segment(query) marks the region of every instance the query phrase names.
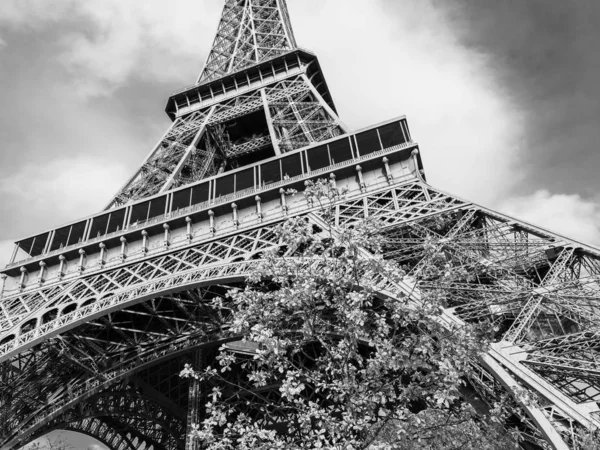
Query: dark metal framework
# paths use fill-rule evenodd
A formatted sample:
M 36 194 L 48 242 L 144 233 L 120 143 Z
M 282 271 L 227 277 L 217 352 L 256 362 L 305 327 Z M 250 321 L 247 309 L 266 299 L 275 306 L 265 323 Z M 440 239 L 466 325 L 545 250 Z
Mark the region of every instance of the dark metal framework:
M 377 217 L 386 224 L 386 256 L 410 269 L 405 281 L 399 284 L 377 279 L 381 295 L 419 300 L 423 292 L 437 285 L 423 270 L 429 265 L 423 242 L 433 244 L 468 275 L 447 286 L 443 322 L 450 327 L 489 319 L 498 331 L 490 352 L 474 362 L 469 388 L 487 402 L 507 393 L 512 397 L 513 422 L 525 435 L 528 448 L 567 449 L 577 446 L 577 432 L 600 427 L 600 250 L 497 213 L 441 191 L 426 183 L 418 149 L 403 118 L 350 134 L 340 122 L 315 56 L 296 47 L 284 0 L 227 0 L 214 45 L 197 85 L 173 94 L 166 108 L 174 123 L 134 176 L 111 201 L 108 210 L 74 224 L 19 241 L 11 263 L 3 270 L 0 297 L 0 449 L 15 449 L 54 429 L 75 430 L 93 436 L 114 450 L 195 448 L 185 432 L 201 417 L 203 386 L 182 380 L 178 374 L 186 362 L 198 364 L 212 357 L 217 346 L 239 340 L 228 332 L 228 315 L 212 306 L 211 300 L 239 287 L 266 250 L 277 248 L 291 258 L 272 230 L 287 217 L 301 215 L 317 225 L 323 225 L 318 208 L 300 196 L 287 195 L 289 187 L 301 190 L 305 181 L 326 176 L 349 191 L 336 204 L 336 225 L 347 225 L 367 217 Z

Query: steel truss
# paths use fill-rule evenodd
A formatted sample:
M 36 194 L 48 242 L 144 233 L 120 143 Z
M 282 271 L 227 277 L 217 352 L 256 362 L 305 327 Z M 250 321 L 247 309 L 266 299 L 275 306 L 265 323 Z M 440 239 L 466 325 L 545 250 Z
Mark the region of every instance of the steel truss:
M 197 362 L 223 344 L 240 339 L 229 333 L 229 312 L 214 305 L 214 297 L 224 298 L 229 288 L 243 288 L 245 280 L 265 251 L 277 249 L 285 257 L 294 257 L 278 240 L 273 230 L 286 216 L 303 215 L 320 227 L 324 223 L 317 206 L 301 199 L 288 207 L 284 188 L 272 195 L 268 186 L 260 196 L 270 197 L 272 211 L 263 215 L 260 197 L 256 197 L 251 221 L 238 221 L 238 205 L 221 203 L 221 217 L 234 214 L 221 229 L 215 228 L 213 210 L 206 233 L 194 234 L 189 223 L 174 246 L 169 240 L 169 225 L 164 223 L 165 241 L 153 240 L 152 250 L 140 247 L 134 258 L 115 255 L 109 264 L 83 270 L 44 281 L 42 266 L 39 286 L 31 283 L 0 298 L 0 450 L 14 449 L 54 429 L 70 429 L 92 435 L 114 450 L 194 448 L 184 437 L 192 422 L 202 414 L 201 386 L 189 385 L 178 377 L 185 362 Z M 431 187 L 420 177 L 418 160 L 403 166 L 388 152 L 378 167 L 354 154 L 355 168 L 335 165 L 352 189 L 334 204 L 336 226 L 349 226 L 368 217 L 382 221 L 386 238 L 385 258 L 398 262 L 407 273 L 402 283 L 394 283 L 382 277 L 377 280 L 380 295 L 418 302 L 433 289 L 442 291 L 446 308 L 440 320 L 449 328 L 471 323 L 488 323 L 496 335 L 489 352 L 474 363 L 469 388 L 489 404 L 508 394 L 512 425 L 518 428 L 529 443 L 543 449 L 575 448 L 579 431 L 600 427 L 600 254 L 598 250 L 471 203 Z M 168 112 L 175 121 L 139 169 L 112 200 L 108 208 L 165 192 L 243 164 L 248 155 L 261 159 L 334 138 L 348 131 L 337 115 L 315 57 L 297 49 L 284 0 L 227 0 L 213 46 L 197 85 L 172 96 Z M 276 398 L 276 390 L 254 393 L 265 398 Z M 413 148 L 396 148 L 406 158 Z M 361 257 L 372 257 L 365 249 Z
M 466 275 L 464 279 L 454 279 L 445 286 L 448 320 L 455 323 L 489 321 L 498 328 L 497 341 L 490 354 L 476 366 L 487 370 L 474 385 L 495 399 L 500 391 L 515 394 L 515 412 L 530 442 L 548 441 L 558 449 L 573 444 L 576 430 L 597 426 L 599 328 L 598 254 L 592 249 L 446 194 L 418 180 L 353 195 L 336 204 L 336 223 L 346 225 L 369 216 L 384 221 L 388 238 L 387 255 L 407 268 L 406 286 L 392 286 L 382 280 L 381 291 L 393 295 L 417 298 L 435 284 L 436 274 L 422 274 L 425 259 L 431 257 L 423 249 L 424 241 L 446 254 L 448 263 Z M 201 299 L 226 291 L 218 285 L 242 282 L 262 252 L 278 246 L 270 225 L 224 239 L 208 242 L 80 279 L 59 289 L 50 286 L 18 298 L 37 312 L 38 321 L 31 331 L 15 328 L 3 334 L 16 333 L 14 339 L 0 348 L 3 365 L 3 393 L 8 386 L 23 385 L 23 393 L 36 385 L 35 395 L 21 395 L 17 389 L 10 403 L 10 419 L 2 435 L 13 436 L 16 430 L 45 430 L 87 398 L 115 388 L 115 383 L 151 364 L 228 337 L 226 318 Z M 536 399 L 536 408 L 519 401 L 523 390 Z M 176 405 L 188 394 L 185 390 L 169 400 Z M 53 309 L 57 311 L 55 319 L 42 323 Z M 531 314 L 531 299 L 541 297 Z M 415 275 L 424 280 L 417 286 L 411 281 Z M 524 313 L 528 316 L 526 327 L 519 324 Z M 516 326 L 521 330 L 518 340 L 512 338 Z M 64 374 L 66 370 L 78 375 L 66 380 Z M 44 382 L 31 384 L 43 372 Z M 44 302 L 33 300 L 43 294 Z
M 282 79 L 275 77 L 270 82 L 244 92 L 236 90 L 233 95 L 219 96 L 215 104 L 177 118 L 134 175 L 119 191 L 106 208 L 119 206 L 215 175 L 224 169 L 228 163 L 235 165 L 237 158 L 271 146 L 276 154 L 293 150 L 349 132 L 306 74 L 312 64 L 307 64 L 298 73 L 291 71 Z M 215 40 L 198 83 L 208 83 L 232 73 L 288 53 L 296 48 L 285 2 L 281 0 L 227 0 Z M 263 111 L 267 127 L 266 134 L 251 136 L 237 143 L 229 143 L 227 130 L 235 121 L 256 111 Z M 216 131 L 217 138 L 211 140 L 206 131 Z M 225 90 L 224 84 L 217 82 L 217 90 Z M 215 95 L 211 87 L 211 96 Z
M 335 112 L 325 101 L 304 73 L 279 81 L 247 94 L 242 94 L 211 107 L 207 110 L 195 112 L 185 117 L 176 119 L 165 135 L 137 172 L 118 193 L 108 206 L 113 207 L 144 198 L 215 175 L 224 168 L 224 163 L 272 145 L 276 153 L 294 150 L 341 135 L 348 131 Z M 264 111 L 269 134 L 254 136 L 243 142 L 232 143 L 227 139 L 226 125 L 257 111 Z M 210 138 L 207 130 L 219 130 L 224 139 Z
M 291 49 L 297 48 L 285 2 L 278 0 L 227 0 L 217 31 L 216 37 L 198 82 L 207 82 L 272 58 Z
M 112 450 L 136 450 L 138 442 L 136 438 L 132 440 L 118 432 L 113 428 L 97 418 L 86 418 L 67 425 L 63 427 L 65 431 L 73 431 L 90 436 L 102 443 Z
M 98 425 L 104 422 L 105 428 L 101 428 L 95 433 L 107 433 L 102 438 L 106 441 L 108 436 L 115 444 L 125 448 L 129 447 L 138 448 L 144 445 L 148 448 L 152 446 L 157 449 L 172 449 L 183 448 L 185 432 L 184 419 L 176 416 L 163 406 L 132 390 L 120 392 L 112 390 L 92 397 L 83 402 L 79 403 L 77 408 L 73 409 L 62 415 L 59 419 L 48 423 L 45 428 L 40 428 L 39 433 L 44 434 L 47 429 L 66 428 L 91 434 L 93 419 L 100 418 Z

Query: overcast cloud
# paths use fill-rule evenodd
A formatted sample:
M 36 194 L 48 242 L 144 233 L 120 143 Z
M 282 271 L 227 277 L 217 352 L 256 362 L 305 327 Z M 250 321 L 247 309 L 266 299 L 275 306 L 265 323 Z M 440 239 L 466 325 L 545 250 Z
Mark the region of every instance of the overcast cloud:
M 414 138 L 420 143 L 428 180 L 437 187 L 596 245 L 600 244 L 598 187 L 600 182 L 595 173 L 600 163 L 599 91 L 600 59 L 596 44 L 600 41 L 600 3 L 592 0 L 530 0 L 523 2 L 483 0 L 288 0 L 298 44 L 317 53 L 343 120 L 355 129 L 406 113 Z M 223 0 L 0 0 L 0 254 L 0 263 L 7 261 L 8 241 L 99 211 L 132 173 L 169 125 L 163 109 L 170 92 L 194 82 L 212 42 Z

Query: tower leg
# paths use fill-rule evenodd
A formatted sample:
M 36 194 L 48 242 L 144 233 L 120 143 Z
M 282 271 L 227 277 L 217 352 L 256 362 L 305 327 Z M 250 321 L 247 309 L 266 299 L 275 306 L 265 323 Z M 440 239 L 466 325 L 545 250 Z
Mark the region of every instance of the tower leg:
M 190 378 L 188 397 L 187 428 L 185 450 L 201 450 L 202 446 L 199 440 L 191 436 L 193 426 L 199 424 L 201 419 L 201 408 L 202 404 L 201 397 L 202 397 L 201 382 L 194 378 Z M 193 360 L 193 368 L 196 370 L 200 370 L 203 365 L 203 354 L 202 350 L 199 350 L 194 353 Z

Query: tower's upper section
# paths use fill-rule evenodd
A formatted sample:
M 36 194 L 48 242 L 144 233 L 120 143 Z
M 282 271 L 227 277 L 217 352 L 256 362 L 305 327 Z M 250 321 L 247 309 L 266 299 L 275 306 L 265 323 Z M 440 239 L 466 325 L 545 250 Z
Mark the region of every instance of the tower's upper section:
M 289 17 L 285 0 L 227 0 L 224 9 L 213 45 L 197 83 L 207 82 L 267 60 L 296 48 L 296 44 Z
M 176 246 L 171 230 L 185 226 L 185 243 L 207 230 L 213 234 L 233 225 L 239 228 L 256 219 L 274 220 L 273 209 L 287 214 L 286 189 L 302 190 L 305 182 L 325 175 L 352 183 L 358 179 L 363 188 L 371 179 L 388 184 L 392 179 L 391 170 L 398 166 L 402 177 L 412 177 L 417 167 L 409 168 L 413 146 L 405 119 L 399 119 L 365 130 L 352 133 L 339 118 L 317 56 L 296 46 L 284 0 L 226 0 L 216 37 L 198 82 L 174 93 L 168 100 L 166 110 L 173 123 L 138 169 L 115 195 L 104 210 L 93 216 L 18 241 L 9 266 L 0 272 L 12 277 L 7 289 L 23 289 L 29 279 L 44 283 L 51 278 L 61 281 L 70 276 L 77 277 L 83 272 L 124 263 L 128 247 L 127 261 Z M 154 236 L 167 236 L 162 244 Z M 21 302 L 16 301 L 15 310 L 22 310 Z M 211 226 L 200 225 L 210 218 Z M 132 252 L 137 244 L 139 253 Z

